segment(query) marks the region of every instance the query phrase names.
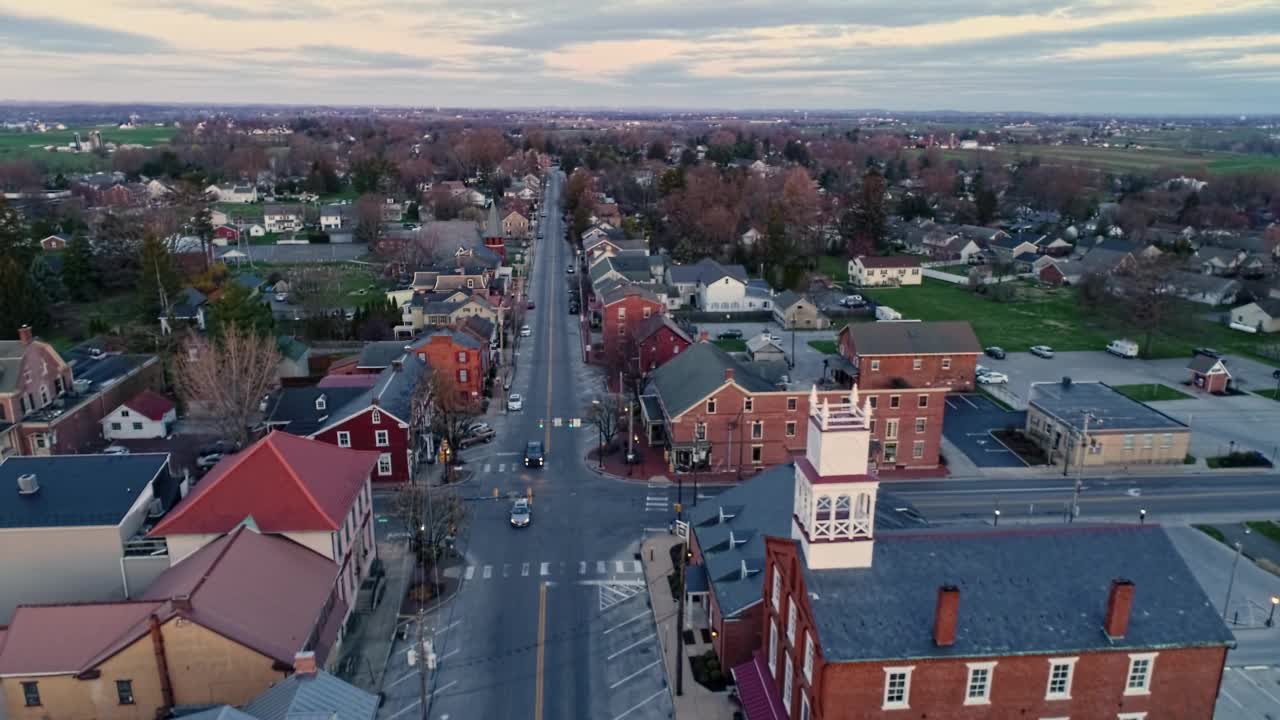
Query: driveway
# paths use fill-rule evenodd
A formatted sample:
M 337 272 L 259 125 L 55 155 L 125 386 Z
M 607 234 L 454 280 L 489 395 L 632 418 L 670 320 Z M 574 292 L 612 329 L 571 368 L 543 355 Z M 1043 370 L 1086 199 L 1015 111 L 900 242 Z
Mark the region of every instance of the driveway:
M 982 395 L 967 395 L 955 394 L 947 396 L 944 417 L 943 432 L 946 438 L 957 447 L 978 467 L 989 468 L 1019 468 L 1027 466 L 1018 456 L 1003 446 L 991 435 L 991 431 L 1011 426 L 1024 427 L 1027 413 L 1006 411 Z
M 1257 450 L 1270 457 L 1280 452 L 1280 441 L 1274 430 L 1280 423 L 1280 403 L 1251 393 L 1221 397 L 1200 393 L 1181 384 L 1189 377 L 1186 368 L 1189 358 L 1150 360 L 1120 358 L 1100 351 L 1058 353 L 1053 359 L 1043 359 L 1023 352 L 1009 353 L 1005 361 L 983 356 L 981 364 L 1007 374 L 1011 380 L 1006 387 L 1016 398 L 1015 407 L 1025 408 L 1032 382 L 1057 382 L 1066 376 L 1077 382 L 1099 381 L 1112 385 L 1159 383 L 1191 395 L 1191 399 L 1155 402 L 1149 405 L 1192 427 L 1191 453 L 1199 458 L 1224 454 L 1233 448 Z M 1245 389 L 1272 388 L 1275 383 L 1271 376 L 1274 368 L 1246 358 L 1228 356 L 1228 367 L 1237 383 Z

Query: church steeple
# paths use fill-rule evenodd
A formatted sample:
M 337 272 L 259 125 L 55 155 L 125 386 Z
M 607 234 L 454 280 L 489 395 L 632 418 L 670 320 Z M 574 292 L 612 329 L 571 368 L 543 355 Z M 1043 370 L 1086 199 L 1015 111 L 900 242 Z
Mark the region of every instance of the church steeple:
M 844 401 L 831 404 L 827 398 L 819 399 L 815 387 L 810 394 L 806 454 L 796 460 L 792 537 L 800 541 L 809 567 L 815 569 L 870 567 L 872 558 L 875 508 L 878 481 L 875 475 L 868 472 L 871 435 L 870 427 L 872 411 L 869 399 L 862 407 L 856 385 Z

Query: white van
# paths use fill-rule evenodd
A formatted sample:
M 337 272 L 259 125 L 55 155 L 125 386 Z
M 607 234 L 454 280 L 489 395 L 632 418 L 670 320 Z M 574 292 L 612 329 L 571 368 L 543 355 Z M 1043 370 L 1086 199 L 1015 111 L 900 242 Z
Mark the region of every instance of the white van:
M 1126 339 L 1118 339 L 1112 341 L 1107 345 L 1106 350 L 1111 353 L 1117 356 L 1127 358 L 1136 358 L 1139 353 L 1139 347 L 1136 342 Z

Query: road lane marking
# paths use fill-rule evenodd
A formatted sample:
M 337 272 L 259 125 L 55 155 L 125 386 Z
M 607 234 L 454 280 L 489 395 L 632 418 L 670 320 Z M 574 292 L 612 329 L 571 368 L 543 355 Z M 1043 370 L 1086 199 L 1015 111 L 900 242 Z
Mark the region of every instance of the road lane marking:
M 547 586 L 544 582 L 540 587 L 539 614 L 536 662 L 536 686 L 534 716 L 535 720 L 542 720 L 543 712 L 545 644 L 546 636 L 546 618 Z
M 625 620 L 614 626 L 605 630 L 602 634 L 607 635 L 618 629 L 636 621 L 650 616 L 649 611 L 638 615 L 627 620 Z
M 542 562 L 540 568 L 540 576 L 546 576 L 550 574 L 550 562 Z
M 430 693 L 432 697 L 442 692 L 457 683 L 456 679 L 440 686 Z
M 656 660 L 651 663 L 643 667 L 631 674 L 610 685 L 610 690 L 615 689 L 661 663 L 661 660 Z
M 587 565 L 586 561 L 579 561 L 579 574 L 582 575 L 586 574 L 587 569 Z
M 418 668 L 415 668 L 385 687 L 389 689 L 397 685 L 404 680 L 419 676 L 420 671 Z
M 487 579 L 491 578 L 492 574 L 492 565 L 485 565 L 483 568 L 483 578 Z
M 522 563 L 521 575 L 525 577 L 529 576 L 530 567 L 530 563 Z
M 596 572 L 602 574 L 606 572 L 606 565 L 605 561 L 597 561 L 596 566 Z
M 438 636 L 460 625 L 462 621 L 458 620 L 434 632 L 434 636 Z
M 502 577 L 506 578 L 510 576 L 510 572 L 511 566 L 508 562 L 503 564 Z
M 387 720 L 391 720 L 413 709 L 417 708 L 420 704 L 420 699 L 412 700 L 414 701 L 387 717 Z
M 646 585 L 645 581 L 641 579 L 588 579 L 570 582 L 570 584 L 585 586 L 631 586 L 642 587 Z
M 473 578 L 475 571 L 475 566 L 467 566 L 464 575 L 465 580 L 469 580 Z
M 667 692 L 667 690 L 663 689 L 655 693 L 634 706 L 613 718 L 613 720 L 621 720 L 636 710 L 640 708 Z
M 630 650 L 656 638 L 656 633 L 652 633 L 647 636 L 613 653 L 605 658 L 608 660 L 612 660 Z
M 511 451 L 509 452 L 498 452 L 494 455 L 498 457 L 517 456 L 521 454 L 516 451 Z

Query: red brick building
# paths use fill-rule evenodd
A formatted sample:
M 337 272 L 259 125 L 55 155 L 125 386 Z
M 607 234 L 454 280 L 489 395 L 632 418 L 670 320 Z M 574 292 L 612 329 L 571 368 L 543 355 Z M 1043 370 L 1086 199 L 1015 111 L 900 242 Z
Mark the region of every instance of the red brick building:
M 733 358 L 712 343 L 698 342 L 653 372 L 642 406 L 649 444 L 670 448 L 675 469 L 703 469 L 714 472 L 753 472 L 787 462 L 805 447 L 807 426 L 804 420 L 809 410 L 809 394 L 802 389 L 788 388 L 761 376 L 754 368 Z M 873 429 L 875 462 L 883 469 L 928 469 L 938 467 L 947 386 L 860 391 L 876 411 Z M 819 392 L 819 397 L 835 401 L 847 395 L 848 389 Z
M 1226 391 L 1231 379 L 1231 374 L 1221 359 L 1198 353 L 1190 362 L 1187 367 L 1190 373 L 1190 379 L 1193 387 L 1200 391 L 1212 393 L 1222 393 Z
M 633 283 L 622 283 L 604 291 L 600 299 L 600 307 L 603 341 L 606 346 L 628 335 L 633 335 L 638 327 L 654 315 L 665 314 L 666 305 L 649 289 Z
M 637 356 L 638 367 L 645 373 L 653 371 L 692 346 L 692 338 L 665 313 L 661 313 L 641 322 L 636 328 L 633 336 L 633 343 Z
M 973 391 L 977 361 L 982 349 L 969 323 L 964 321 L 939 321 L 935 322 L 895 322 L 851 323 L 841 330 L 838 336 L 838 351 L 853 367 L 852 372 L 837 369 L 837 375 L 849 380 L 856 379 L 860 390 L 865 391 L 893 388 L 929 388 L 944 387 L 957 392 Z
M 868 465 L 870 409 L 855 402 L 812 411 L 806 454 L 796 461 L 789 534 L 766 538 L 761 573 L 761 652 L 733 669 L 747 719 L 834 720 L 896 717 L 955 718 L 1110 718 L 1126 720 L 1212 717 L 1228 648 L 1235 646 L 1233 637 L 1160 526 L 1048 527 L 954 531 L 888 530 L 875 526 L 879 481 Z
M 485 389 L 486 378 L 489 368 L 489 348 L 467 333 L 456 330 L 444 329 L 426 335 L 413 346 L 413 352 L 426 361 L 434 373 L 443 373 L 453 381 L 460 400 L 480 403 Z

